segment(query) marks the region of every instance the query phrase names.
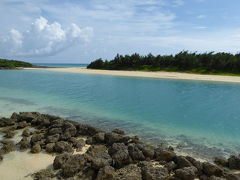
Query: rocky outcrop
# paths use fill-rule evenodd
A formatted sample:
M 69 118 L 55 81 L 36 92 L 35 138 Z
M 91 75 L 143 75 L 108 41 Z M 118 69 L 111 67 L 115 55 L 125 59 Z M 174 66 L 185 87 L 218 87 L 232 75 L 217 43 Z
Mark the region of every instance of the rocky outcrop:
M 21 113 L 13 113 L 10 118 L 1 118 L 0 123 L 1 131 L 4 135 L 5 139 L 0 142 L 0 161 L 3 159 L 4 155 L 16 150 L 28 150 L 32 153 L 46 152 L 56 155 L 53 164 L 53 170 L 46 169 L 34 174 L 33 179 L 80 179 L 89 180 L 93 179 L 102 180 L 179 180 L 192 180 L 196 179 L 205 180 L 219 180 L 223 179 L 232 180 L 239 180 L 240 178 L 238 175 L 232 173 L 230 169 L 240 170 L 240 158 L 236 156 L 232 156 L 227 159 L 219 158 L 214 159 L 215 164 L 208 162 L 200 162 L 189 156 L 180 156 L 175 153 L 173 148 L 162 144 L 158 147 L 154 147 L 143 142 L 136 136 L 132 137 L 125 135 L 125 132 L 119 129 L 115 129 L 111 132 L 104 132 L 92 126 L 62 119 L 60 117 L 37 113 L 38 112 L 23 112 Z M 16 144 L 8 139 L 14 138 L 17 129 L 22 129 L 22 139 Z M 90 146 L 83 155 L 81 151 L 86 144 Z

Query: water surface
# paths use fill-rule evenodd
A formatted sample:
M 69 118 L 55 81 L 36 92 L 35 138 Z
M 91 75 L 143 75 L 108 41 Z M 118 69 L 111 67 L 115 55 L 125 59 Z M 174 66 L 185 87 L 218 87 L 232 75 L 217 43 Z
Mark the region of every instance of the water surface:
M 171 80 L 109 76 L 80 74 L 55 72 L 40 70 L 4 70 L 0 72 L 0 110 L 1 116 L 8 116 L 14 111 L 37 111 L 54 114 L 78 121 L 88 123 L 107 130 L 117 127 L 125 130 L 131 134 L 138 135 L 152 143 L 156 143 L 167 142 L 176 147 L 178 151 L 190 153 L 207 158 L 217 155 L 223 155 L 236 154 L 240 148 L 240 84 L 235 84 L 193 81 Z

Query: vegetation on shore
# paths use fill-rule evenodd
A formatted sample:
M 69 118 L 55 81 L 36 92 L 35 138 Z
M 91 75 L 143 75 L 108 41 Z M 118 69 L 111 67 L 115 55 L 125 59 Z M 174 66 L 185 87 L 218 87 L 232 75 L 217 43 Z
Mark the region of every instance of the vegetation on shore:
M 0 69 L 14 69 L 18 67 L 32 67 L 33 65 L 29 63 L 21 61 L 11 60 L 4 59 L 0 59 Z
M 86 68 L 93 69 L 121 70 L 132 70 L 155 71 L 172 71 L 187 72 L 198 73 L 221 74 L 240 74 L 240 54 L 222 53 L 216 53 L 212 52 L 199 54 L 201 53 L 191 53 L 187 51 L 183 51 L 175 55 L 159 55 L 155 56 L 151 54 L 145 55 L 147 56 L 142 56 L 136 53 L 131 55 L 125 55 L 125 56 L 117 54 L 117 55 L 114 59 L 109 61 L 107 60 L 98 59 L 90 63 Z

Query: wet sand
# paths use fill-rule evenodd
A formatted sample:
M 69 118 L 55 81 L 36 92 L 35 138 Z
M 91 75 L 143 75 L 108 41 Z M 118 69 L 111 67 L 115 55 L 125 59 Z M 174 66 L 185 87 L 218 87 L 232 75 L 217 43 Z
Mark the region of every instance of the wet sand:
M 82 68 L 23 68 L 26 70 L 35 70 L 33 69 L 40 70 L 54 71 L 63 72 L 76 73 L 87 74 L 91 74 L 106 75 L 115 76 L 136 77 L 149 78 L 170 79 L 188 80 L 203 81 L 208 81 L 223 82 L 236 83 L 240 83 L 240 76 L 234 76 L 214 75 L 193 74 L 189 73 L 169 72 L 160 71 L 156 72 L 133 71 L 127 71 L 107 70 L 98 70 Z

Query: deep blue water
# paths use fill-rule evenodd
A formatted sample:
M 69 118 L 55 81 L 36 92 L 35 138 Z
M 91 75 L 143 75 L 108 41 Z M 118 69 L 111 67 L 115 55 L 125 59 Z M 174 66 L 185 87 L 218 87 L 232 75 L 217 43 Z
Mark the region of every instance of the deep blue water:
M 64 67 L 62 68 L 67 67 L 77 67 L 86 68 L 88 64 L 70 64 L 62 63 L 64 64 L 58 63 L 33 63 L 33 64 L 38 66 L 53 67 Z
M 107 130 L 117 127 L 125 130 L 131 134 L 138 135 L 152 143 L 160 143 L 166 141 L 178 149 L 178 151 L 191 153 L 206 157 L 210 157 L 216 155 L 225 155 L 237 153 L 240 149 L 240 84 L 220 83 L 193 81 L 171 80 L 139 78 L 121 77 L 54 72 L 41 70 L 1 70 L 0 75 L 0 116 L 8 116 L 14 111 L 37 111 L 54 114 L 78 121 L 88 123 Z

